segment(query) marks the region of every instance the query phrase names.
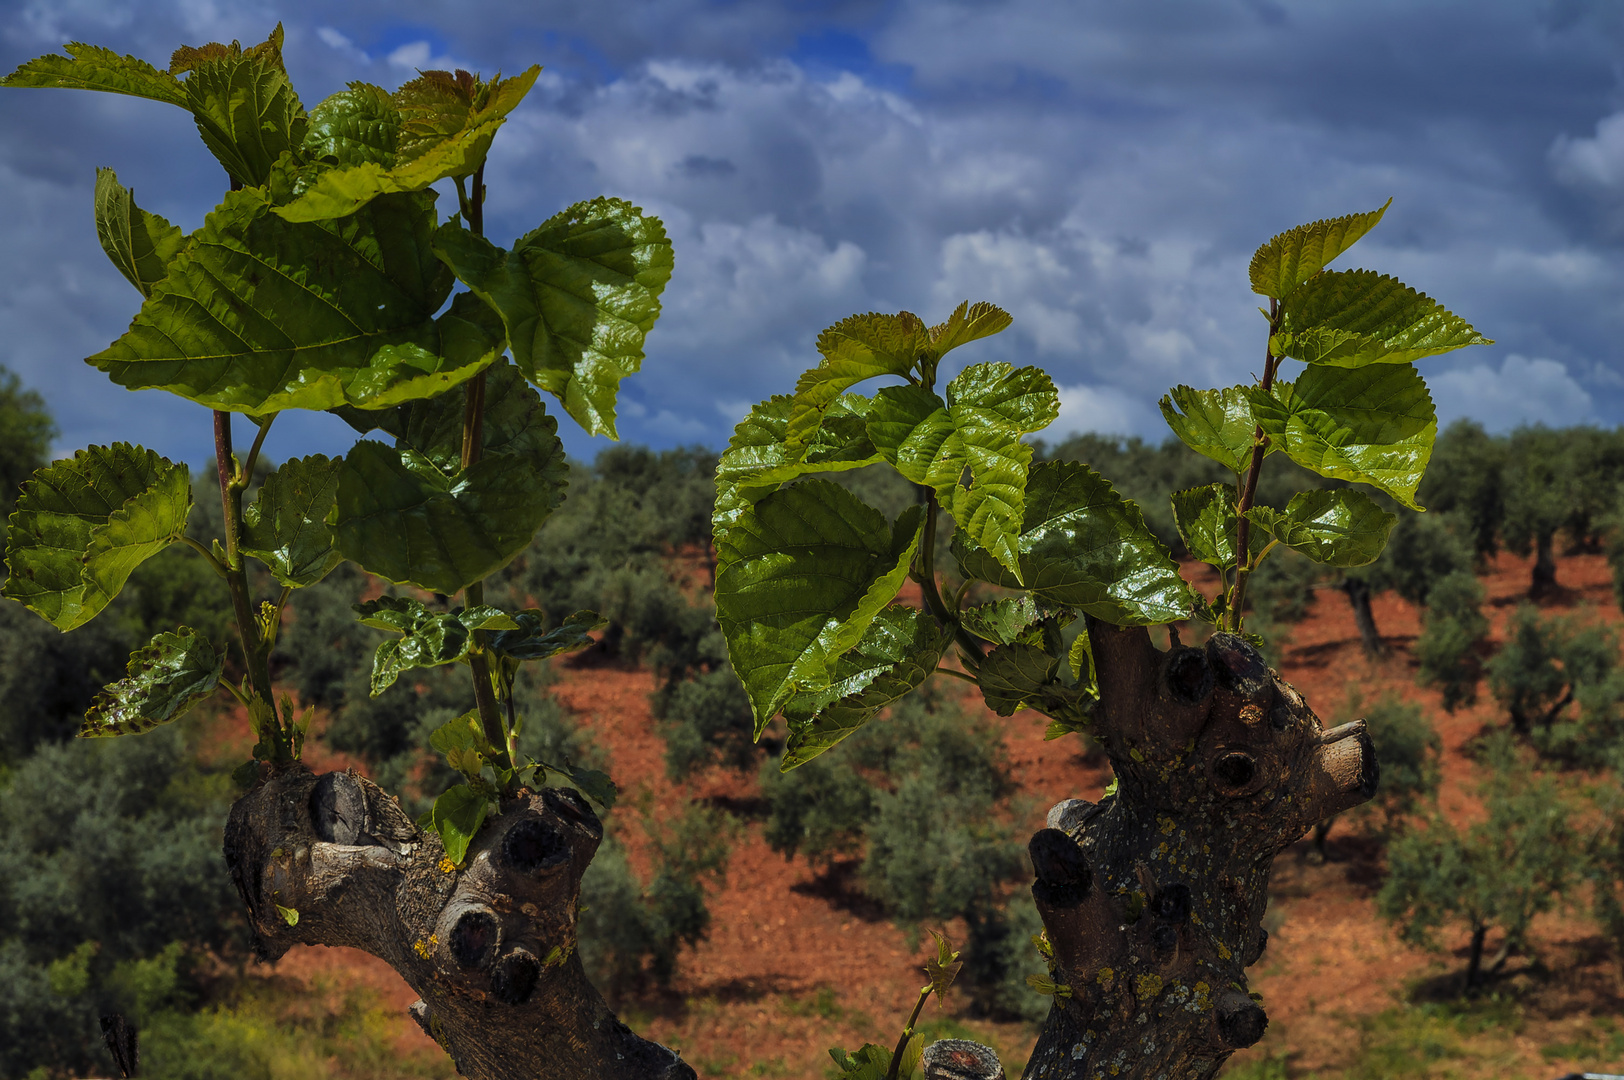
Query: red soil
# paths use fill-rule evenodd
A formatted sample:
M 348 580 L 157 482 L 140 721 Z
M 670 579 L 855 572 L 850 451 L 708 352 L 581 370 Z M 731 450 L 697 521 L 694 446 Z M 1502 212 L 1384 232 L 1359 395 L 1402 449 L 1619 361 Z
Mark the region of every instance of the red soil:
M 828 1072 L 827 1047 L 893 1041 L 920 985 L 924 948 L 909 948 L 907 932 L 874 914 L 849 883 L 819 873 L 802 858 L 784 859 L 766 848 L 759 821 L 742 820 L 725 883 L 711 898 L 711 937 L 682 958 L 673 992 L 622 1006 L 628 1020 L 650 1037 L 678 1046 L 703 1076 L 824 1077 Z M 1310 865 L 1303 843 L 1278 858 L 1270 919 L 1278 924 L 1266 957 L 1252 972 L 1252 988 L 1263 994 L 1272 1024 L 1264 1043 L 1236 1060 L 1289 1051 L 1293 1076 L 1333 1068 L 1359 1043 L 1360 1021 L 1392 1008 L 1415 981 L 1461 970 L 1465 932 L 1447 939 L 1453 953 L 1440 956 L 1401 944 L 1373 907 L 1381 875 L 1379 851 L 1349 826 L 1337 825 L 1325 864 Z M 1420 627 L 1415 609 L 1389 592 L 1374 599 L 1374 615 L 1391 655 L 1375 663 L 1364 658 L 1350 609 L 1338 592 L 1320 592 L 1307 620 L 1291 628 L 1281 670 L 1328 723 L 1356 686 L 1368 701 L 1387 688 L 1424 706 L 1445 744 L 1441 807 L 1455 820 L 1479 813 L 1470 744 L 1487 727 L 1501 723 L 1491 698 L 1451 715 L 1443 711 L 1436 693 L 1416 687 L 1411 649 Z M 679 788 L 665 776 L 662 743 L 648 705 L 653 676 L 588 659 L 562 666 L 554 693 L 608 755 L 624 796 L 613 822 L 639 869 L 646 867 L 639 813 L 665 814 L 687 800 L 755 795 L 756 777 L 717 769 Z M 1499 1075 L 1552 1076 L 1598 1062 L 1545 1061 L 1538 1048 L 1575 1024 L 1619 1013 L 1618 984 L 1592 927 L 1572 917 L 1551 917 L 1536 923 L 1535 951 L 1545 966 L 1529 1017 Z M 1004 722 L 1009 759 L 1036 828 L 1047 805 L 1063 797 L 1097 798 L 1110 775 L 1103 763 L 1084 760 L 1078 739 L 1043 742 L 1044 718 L 1024 713 Z M 370 985 L 402 1009 L 416 997 L 384 963 L 346 949 L 297 949 L 277 964 L 277 975 Z M 1562 609 L 1594 605 L 1598 617 L 1617 621 L 1608 571 L 1600 557 L 1580 555 L 1558 561 L 1562 592 L 1542 606 Z M 1529 561 L 1501 555 L 1484 579 L 1496 641 L 1528 585 Z M 1018 1075 L 1036 1029 L 957 1018 L 975 1037 L 1000 1049 L 1010 1076 Z M 425 1048 L 426 1038 L 402 1015 L 402 1047 Z M 318 765 L 349 764 L 318 752 Z

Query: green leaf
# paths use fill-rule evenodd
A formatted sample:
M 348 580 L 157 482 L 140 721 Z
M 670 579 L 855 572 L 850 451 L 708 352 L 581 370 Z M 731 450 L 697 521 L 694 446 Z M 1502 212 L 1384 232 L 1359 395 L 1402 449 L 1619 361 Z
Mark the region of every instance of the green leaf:
M 718 461 L 716 473 L 717 494 L 713 514 L 713 527 L 720 532 L 737 516 L 738 511 L 791 480 L 818 472 L 846 471 L 878 462 L 881 458 L 868 433 L 871 401 L 858 395 L 846 395 L 833 403 L 810 438 L 792 445 L 787 442 L 788 421 L 794 406 L 792 397 L 780 395 L 757 404 L 736 427 L 730 443 Z
M 1247 386 L 1200 391 L 1181 384 L 1173 388 L 1159 403 L 1163 415 L 1173 432 L 1190 448 L 1218 462 L 1239 475 L 1249 470 L 1253 454 L 1256 430 Z M 1276 448 L 1271 445 L 1265 445 L 1265 456 Z
M 565 776 L 574 787 L 606 809 L 613 809 L 618 797 L 618 788 L 607 773 L 597 770 L 578 767 L 566 762 L 563 767 L 547 764 L 543 767 L 549 770 Z
M 1179 531 L 1191 553 L 1203 561 L 1222 569 L 1232 569 L 1236 563 L 1236 537 L 1238 523 L 1235 486 L 1228 484 L 1219 483 L 1173 493 L 1170 497 Z M 1248 566 L 1253 563 L 1267 545 L 1268 535 L 1249 529 L 1248 548 Z
M 1056 692 L 1064 690 L 1057 678 L 1060 660 L 1034 645 L 1019 643 L 996 647 L 983 659 L 978 680 L 987 706 L 1001 716 L 1010 716 L 1020 709 L 1028 707 L 1042 709 Z
M 192 503 L 189 471 L 148 450 L 123 442 L 109 447 L 92 446 L 39 471 L 23 487 L 7 530 L 9 576 L 1 593 L 24 604 L 65 632 L 91 620 L 117 594 L 135 567 L 181 538 Z
M 1397 517 L 1384 511 L 1364 493 L 1348 489 L 1302 491 L 1293 496 L 1283 514 L 1266 506 L 1248 510 L 1248 517 L 1270 535 L 1316 562 L 1347 567 L 1366 565 L 1380 556 Z
M 91 704 L 79 733 L 81 738 L 141 733 L 179 718 L 214 692 L 218 685 L 224 659 L 203 636 L 183 626 L 175 633 L 160 633 L 130 657 L 125 677 L 104 687 Z
M 466 393 L 473 383 L 466 383 L 463 392 L 445 394 L 382 410 L 339 409 L 335 411 L 363 434 L 377 428 L 395 437 L 398 445 L 419 452 L 449 476 L 460 469 Z M 556 441 L 556 422 L 548 417 L 540 395 L 505 358 L 485 370 L 485 406 L 482 423 L 482 454 L 510 452 L 543 458 L 551 454 Z M 471 316 L 491 319 L 494 336 L 501 337 L 500 324 L 487 306 L 465 292 L 457 299 L 467 298 L 466 309 Z
M 1050 604 L 1076 609 L 1117 625 L 1147 625 L 1180 620 L 1189 616 L 1194 594 L 1179 575 L 1176 562 L 1146 526 L 1138 506 L 1123 499 L 1097 472 L 1075 462 L 1042 462 L 1032 468 L 1025 495 L 1024 528 L 1018 543 L 1022 579 L 1036 598 Z M 966 576 L 1013 588 L 1022 584 L 989 553 L 964 542 L 962 533 L 955 533 L 954 547 Z
M 285 907 L 279 904 L 274 904 L 277 911 L 287 925 L 291 927 L 296 926 L 300 918 L 300 913 L 296 909 Z
M 98 167 L 94 198 L 96 232 L 101 245 L 117 269 L 145 296 L 150 296 L 154 286 L 166 276 L 168 264 L 185 245 L 185 237 L 181 230 L 160 216 L 143 211 L 135 205 L 132 191 L 121 186 L 113 170 Z
M 1048 376 L 1035 366 L 1016 369 L 1004 362 L 969 366 L 948 385 L 946 402 L 920 386 L 887 387 L 876 393 L 869 415 L 868 435 L 875 446 L 909 480 L 935 488 L 938 498 L 976 545 L 992 552 L 1009 571 L 1019 577 L 1016 538 L 1020 531 L 1025 484 L 1033 450 L 1021 442 L 1021 435 L 1042 429 L 1058 415 L 1058 395 Z M 972 474 L 968 487 L 960 483 L 966 468 Z
M 485 764 L 498 755 L 485 735 L 477 710 L 471 710 L 445 723 L 430 733 L 430 746 L 444 755 L 450 767 L 471 779 L 478 778 Z
M 460 866 L 465 859 L 468 847 L 491 809 L 490 801 L 485 795 L 467 784 L 458 784 L 448 789 L 437 798 L 431 812 L 431 826 L 442 838 L 447 858 L 453 866 Z
M 916 689 L 932 674 L 952 639 L 952 631 L 938 627 L 930 616 L 917 608 L 893 605 L 879 611 L 854 648 L 838 658 L 832 668 L 829 686 L 817 691 L 803 691 L 792 696 L 783 708 L 790 730 L 780 768 L 786 772 L 823 753 L 866 724 L 884 708 Z
M 1012 324 L 1012 318 L 1008 313 L 987 302 L 970 303 L 966 300 L 958 306 L 946 322 L 930 328 L 929 333 L 936 360 L 957 347 L 1000 332 Z
M 909 506 L 894 525 L 843 487 L 821 480 L 807 480 L 772 493 L 742 512 L 717 542 L 716 615 L 728 643 L 730 658 L 747 691 L 754 711 L 757 735 L 795 692 L 829 688 L 837 659 L 856 645 L 878 612 L 894 597 L 906 576 L 919 541 L 923 509 Z
M 514 614 L 515 628 L 495 634 L 490 638 L 489 648 L 518 661 L 542 660 L 561 653 L 577 651 L 592 646 L 595 642 L 591 634 L 607 627 L 609 620 L 591 611 L 578 611 L 565 618 L 558 627 L 545 629 L 545 615 L 538 609 L 527 609 Z
M 959 952 L 953 949 L 945 935 L 932 929 L 930 932 L 937 946 L 937 955 L 933 958 L 928 958 L 924 967 L 928 981 L 930 993 L 935 995 L 939 1007 L 945 1004 L 945 995 L 964 965 Z
M 343 560 L 334 547 L 332 533 L 325 519 L 335 502 L 340 461 L 321 455 L 290 459 L 263 480 L 257 499 L 243 510 L 245 528 L 239 550 L 265 563 L 280 584 L 293 588 L 309 586 L 321 580 Z
M 324 171 L 297 200 L 275 210 L 288 221 L 316 221 L 348 216 L 379 195 L 418 191 L 442 179 L 471 175 L 482 165 L 497 130 L 532 87 L 541 69 L 534 65 L 516 77 L 464 85 L 448 72 L 430 71 L 400 88 L 390 101 L 369 93 L 333 104 L 320 118 L 329 128 L 335 126 L 347 136 L 352 129 L 363 132 L 365 151 L 356 154 L 356 138 L 350 135 L 341 148 L 363 159 L 351 167 Z
M 1373 485 L 1412 509 L 1420 509 L 1414 497 L 1435 440 L 1437 423 L 1431 398 L 1419 373 L 1409 364 L 1384 364 L 1355 369 L 1311 365 L 1294 383 L 1277 383 L 1269 393 L 1257 387 L 1250 390 L 1254 414 L 1268 437 L 1294 461 L 1324 476 Z
M 252 189 L 230 193 L 178 256 L 124 336 L 89 361 L 128 389 L 159 387 L 213 408 L 263 415 L 290 408 L 329 409 L 343 404 L 375 409 L 441 393 L 488 367 L 502 350 L 500 339 L 491 339 L 474 299 L 458 300 L 444 316 L 434 318 L 450 292 L 452 277 L 429 250 L 434 221 L 434 193 L 383 197 L 350 217 L 331 222 L 292 225 L 271 214 L 265 191 Z
M 84 89 L 123 94 L 165 102 L 184 108 L 189 107 L 184 85 L 171 74 L 133 56 L 121 56 L 109 49 L 73 42 L 64 46 L 65 56 L 53 54 L 30 60 L 0 82 L 0 86 L 15 87 Z
M 1464 320 L 1421 293 L 1391 277 L 1366 270 L 1321 273 L 1293 293 L 1282 306 L 1279 332 L 1271 338 L 1270 349 L 1277 355 L 1288 356 L 1312 364 L 1357 367 L 1375 363 L 1402 364 L 1476 344 L 1493 344 Z
M 969 486 L 955 486 L 950 510 L 959 528 L 1019 578 L 1021 574 L 1016 542 L 1022 527 L 1024 500 L 1032 449 L 1020 441 L 1021 435 L 1042 430 L 1058 416 L 1059 397 L 1049 376 L 1037 367 L 1014 368 L 1005 362 L 968 366 L 948 385 L 948 407 L 971 479 Z
M 501 315 L 518 369 L 532 382 L 558 397 L 566 409 L 588 433 L 616 437 L 615 410 L 619 380 L 640 370 L 645 340 L 660 312 L 659 297 L 673 270 L 672 247 L 660 222 L 624 200 L 599 198 L 569 207 L 520 239 L 510 253 L 457 226 L 443 226 L 435 236 L 434 250 L 466 285 Z
M 300 148 L 309 121 L 286 72 L 281 55 L 283 32 L 279 23 L 267 41 L 244 51 L 238 43 L 177 50 L 171 62 L 171 72 L 189 71 L 183 85 L 188 109 L 192 112 L 203 141 L 232 177 L 248 188 L 266 184 L 280 155 Z
M 551 417 L 543 417 L 503 452 L 489 452 L 467 470 L 448 476 L 429 457 L 408 447 L 389 447 L 372 440 L 360 440 L 346 456 L 341 468 L 331 527 L 339 553 L 371 572 L 398 583 L 407 583 L 449 595 L 501 568 L 527 546 L 546 517 L 562 500 L 569 469 Z
M 359 604 L 355 608 L 363 624 L 400 633 L 403 637 L 382 642 L 376 651 L 371 679 L 371 696 L 376 697 L 393 684 L 401 672 L 415 668 L 436 666 L 456 662 L 466 657 L 472 645 L 472 635 L 475 630 L 488 629 L 516 630 L 520 624 L 498 609 L 484 605 L 445 612 L 433 611 L 417 600 L 405 597 L 385 596 Z
M 853 315 L 820 333 L 816 346 L 823 359 L 818 367 L 806 371 L 798 380 L 788 432 L 789 442 L 805 441 L 819 426 L 823 413 L 855 384 L 882 375 L 903 376 L 913 369 L 922 354 L 928 359 L 935 354 L 929 330 L 918 316 L 906 311 L 893 315 L 874 313 Z
M 856 1052 L 848 1055 L 844 1050 L 832 1048 L 829 1053 L 836 1066 L 842 1070 L 840 1074 L 841 1080 L 887 1080 L 892 1054 L 891 1050 L 871 1044 L 865 1044 Z
M 960 613 L 961 624 L 971 633 L 996 644 L 1010 644 L 1024 637 L 1026 632 L 1044 616 L 1030 595 L 1015 598 L 1008 598 L 966 609 Z
M 1391 198 L 1382 207 L 1370 212 L 1352 214 L 1302 225 L 1275 236 L 1256 251 L 1250 263 L 1249 274 L 1253 291 L 1274 298 L 1284 298 L 1352 245 L 1380 221 L 1390 203 Z
M 389 92 L 375 85 L 354 80 L 343 90 L 330 95 L 311 111 L 302 150 L 306 157 L 328 160 L 337 166 L 350 167 L 366 164 L 392 165 L 397 153 L 402 123 L 398 109 Z

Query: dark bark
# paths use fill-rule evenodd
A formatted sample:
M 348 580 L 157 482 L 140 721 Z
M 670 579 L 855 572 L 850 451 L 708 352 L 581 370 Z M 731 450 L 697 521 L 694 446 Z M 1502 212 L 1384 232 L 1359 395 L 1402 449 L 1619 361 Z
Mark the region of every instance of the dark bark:
M 1536 556 L 1531 575 L 1531 582 L 1528 595 L 1532 599 L 1539 599 L 1554 593 L 1559 588 L 1556 578 L 1556 566 L 1553 549 L 1554 531 L 1541 529 L 1536 536 Z
M 1305 702 L 1237 635 L 1217 634 L 1202 648 L 1156 649 L 1144 628 L 1123 629 L 1089 620 L 1102 690 L 1093 731 L 1117 770 L 1118 790 L 1097 805 L 1073 798 L 1056 805 L 1029 847 L 1037 879 L 1032 890 L 1052 950 L 1051 977 L 1062 985 L 1028 1064 L 1026 1078 L 1213 1078 L 1234 1050 L 1253 1045 L 1265 1032 L 1268 1015 L 1246 991 L 1245 969 L 1263 954 L 1268 934 L 1260 926 L 1274 857 L 1316 823 L 1368 799 L 1377 787 L 1376 759 L 1362 720 L 1327 732 Z M 273 772 L 233 807 L 226 831 L 226 857 L 265 958 L 275 959 L 296 943 L 353 946 L 385 959 L 423 996 L 410 1012 L 467 1076 L 491 1080 L 680 1079 L 695 1075 L 673 1052 L 637 1037 L 617 1020 L 585 977 L 574 948 L 579 881 L 602 836 L 595 814 L 571 792 L 550 790 L 512 800 L 480 830 L 461 870 L 445 865 L 439 836 L 419 833 L 393 800 L 366 780 L 346 773 L 317 777 L 297 765 Z M 928 1076 L 990 1080 L 1001 1073 L 993 1054 L 950 1042 L 927 1049 Z
M 259 957 L 274 960 L 296 944 L 343 945 L 362 949 L 387 961 L 421 996 L 410 1014 L 449 1054 L 462 1075 L 487 1080 L 684 1080 L 696 1074 L 670 1050 L 639 1038 L 619 1022 L 586 977 L 575 949 L 579 882 L 601 839 L 602 827 L 591 810 L 573 791 L 550 789 L 511 800 L 479 831 L 460 870 L 450 866 L 437 833 L 419 833 L 393 799 L 365 779 L 347 773 L 316 776 L 296 765 L 273 772 L 233 806 L 225 833 L 225 859 L 247 908 Z
M 1372 592 L 1369 582 L 1359 577 L 1349 576 L 1344 578 L 1340 587 L 1347 597 L 1352 608 L 1364 651 L 1368 656 L 1377 657 L 1384 656 L 1386 651 L 1374 620 L 1371 604 Z
M 1470 940 L 1468 962 L 1465 974 L 1465 987 L 1469 991 L 1475 988 L 1479 983 L 1482 957 L 1487 930 L 1487 925 L 1478 925 L 1473 928 L 1472 935 Z
M 1246 991 L 1245 968 L 1261 956 L 1268 936 L 1261 926 L 1273 858 L 1317 822 L 1367 800 L 1377 788 L 1377 760 L 1362 721 L 1327 732 L 1296 691 L 1277 677 L 1243 638 L 1218 634 L 1202 649 L 1157 650 L 1143 629 L 1123 629 L 1090 621 L 1102 692 L 1093 730 L 1117 769 L 1118 791 L 1097 805 L 1073 799 L 1057 805 L 1030 847 L 1038 879 L 1032 891 L 1054 952 L 1052 978 L 1070 990 L 1057 996 L 1026 1070 L 1027 1078 L 1090 1080 L 1098 1075 L 1189 1080 L 1214 1076 L 1231 1053 L 1261 1039 L 1267 1024 L 1266 1011 Z

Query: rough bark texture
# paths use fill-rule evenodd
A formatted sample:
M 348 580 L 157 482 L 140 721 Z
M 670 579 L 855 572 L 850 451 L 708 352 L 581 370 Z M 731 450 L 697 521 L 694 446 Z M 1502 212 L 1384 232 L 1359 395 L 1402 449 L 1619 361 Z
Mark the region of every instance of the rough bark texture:
M 1231 1053 L 1261 1039 L 1267 1023 L 1265 1009 L 1246 992 L 1245 968 L 1262 956 L 1268 935 L 1261 927 L 1273 857 L 1317 822 L 1368 799 L 1377 787 L 1377 760 L 1361 721 L 1327 732 L 1305 702 L 1238 636 L 1218 633 L 1204 648 L 1157 650 L 1143 629 L 1123 629 L 1090 621 L 1102 692 L 1094 728 L 1120 778 L 1117 793 L 1097 804 L 1072 799 L 1057 805 L 1030 845 L 1037 881 L 1032 890 L 1054 953 L 1052 978 L 1070 990 L 1057 996 L 1024 1076 L 1046 1080 L 1193 1080 L 1214 1076 Z
M 1214 1076 L 1232 1052 L 1260 1040 L 1268 1023 L 1263 1007 L 1247 993 L 1244 970 L 1262 955 L 1268 935 L 1261 927 L 1273 857 L 1317 822 L 1367 800 L 1377 788 L 1377 762 L 1362 720 L 1327 732 L 1305 702 L 1238 636 L 1218 633 L 1202 648 L 1156 649 L 1143 628 L 1123 629 L 1090 620 L 1101 691 L 1094 731 L 1116 768 L 1118 790 L 1097 805 L 1073 798 L 1056 805 L 1029 846 L 1036 875 L 1033 894 L 1052 948 L 1052 977 L 1061 987 L 1024 1074 L 1034 1080 L 1200 1080 Z M 573 792 L 551 789 L 514 800 L 481 829 L 461 870 L 450 869 L 437 835 L 419 833 L 392 798 L 353 773 L 314 775 L 298 766 L 274 773 L 234 805 L 226 830 L 226 860 L 250 914 L 261 956 L 275 959 L 296 943 L 353 946 L 385 959 L 423 996 L 411 1013 L 467 1076 L 490 1080 L 683 1080 L 696 1074 L 670 1050 L 640 1038 L 620 1024 L 585 977 L 575 950 L 579 882 L 603 834 L 596 816 Z M 992 1052 L 950 1039 L 925 1050 L 926 1075 L 955 1080 L 998 1080 L 1003 1074 Z
M 585 975 L 575 949 L 579 882 L 603 835 L 601 825 L 589 807 L 572 791 L 551 789 L 512 800 L 480 830 L 460 870 L 450 868 L 438 835 L 420 833 L 392 798 L 363 778 L 345 772 L 314 776 L 300 765 L 272 773 L 232 807 L 225 834 L 225 858 L 250 916 L 260 957 L 274 960 L 296 943 L 357 947 L 385 960 L 421 995 L 410 1014 L 451 1056 L 461 1074 L 482 1080 L 684 1080 L 696 1076 L 672 1051 L 635 1035 L 619 1022 Z

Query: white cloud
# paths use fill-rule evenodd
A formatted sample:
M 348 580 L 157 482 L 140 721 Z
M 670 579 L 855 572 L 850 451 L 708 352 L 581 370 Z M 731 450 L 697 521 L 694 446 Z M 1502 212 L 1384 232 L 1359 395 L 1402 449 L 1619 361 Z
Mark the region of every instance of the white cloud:
M 431 43 L 425 39 L 402 44 L 386 55 L 387 62 L 393 67 L 416 71 L 429 70 L 477 69 L 477 65 L 473 65 L 446 55 L 435 55 Z
M 1624 185 L 1624 113 L 1615 113 L 1599 120 L 1593 137 L 1573 137 L 1564 133 L 1558 136 L 1549 150 L 1549 159 L 1555 176 L 1561 182 L 1575 187 L 1599 189 L 1618 189 Z
M 1111 386 L 1078 384 L 1058 387 L 1061 403 L 1059 418 L 1040 437 L 1057 442 L 1072 434 L 1092 433 L 1108 435 L 1138 435 L 1157 443 L 1166 432 L 1165 424 L 1152 402 L 1140 395 Z
M 1565 426 L 1594 421 L 1593 398 L 1569 373 L 1565 364 L 1548 358 L 1529 358 L 1516 354 L 1508 354 L 1498 370 L 1485 363 L 1464 367 L 1427 377 L 1442 427 L 1460 416 L 1477 420 L 1491 431 L 1502 432 L 1523 424 L 1543 423 L 1552 426 Z

